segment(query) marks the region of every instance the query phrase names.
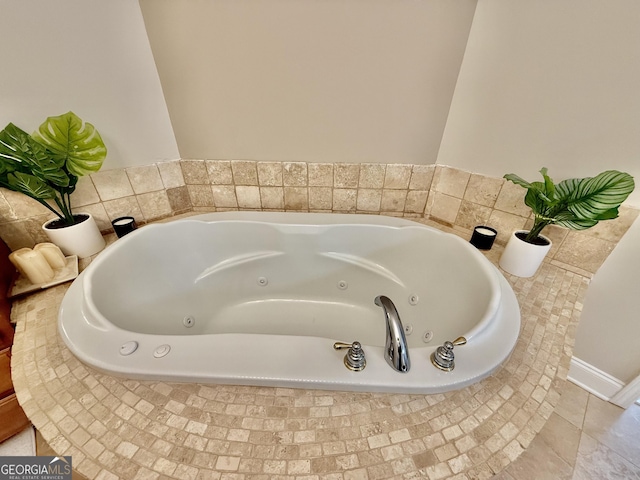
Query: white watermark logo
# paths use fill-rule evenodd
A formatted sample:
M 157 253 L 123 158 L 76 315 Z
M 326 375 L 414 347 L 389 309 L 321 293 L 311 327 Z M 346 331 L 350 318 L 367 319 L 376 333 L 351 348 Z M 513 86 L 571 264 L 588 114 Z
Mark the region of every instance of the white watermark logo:
M 58 457 L 36 456 L 12 456 L 10 457 L 0 457 L 0 480 L 72 480 L 72 463 L 71 456 Z

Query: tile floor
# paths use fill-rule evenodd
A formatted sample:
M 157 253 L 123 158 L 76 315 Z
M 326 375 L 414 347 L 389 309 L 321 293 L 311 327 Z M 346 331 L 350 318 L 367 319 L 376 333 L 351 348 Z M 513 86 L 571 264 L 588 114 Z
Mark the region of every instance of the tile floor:
M 559 404 L 543 429 L 523 454 L 503 472 L 493 478 L 504 480 L 578 480 L 640 479 L 640 406 L 635 404 L 626 410 L 598 398 L 570 382 L 567 382 Z
M 519 459 L 500 474 L 495 476 L 493 480 L 579 480 L 640 479 L 640 406 L 635 405 L 625 410 L 600 399 L 567 381 L 560 403 L 541 432 Z M 53 452 L 40 437 L 37 446 L 39 455 L 53 455 Z M 85 480 L 82 476 L 74 473 L 74 480 Z
M 15 456 L 31 456 L 36 454 L 36 442 L 34 432 L 34 428 L 30 426 L 6 440 L 0 443 L 0 457 Z

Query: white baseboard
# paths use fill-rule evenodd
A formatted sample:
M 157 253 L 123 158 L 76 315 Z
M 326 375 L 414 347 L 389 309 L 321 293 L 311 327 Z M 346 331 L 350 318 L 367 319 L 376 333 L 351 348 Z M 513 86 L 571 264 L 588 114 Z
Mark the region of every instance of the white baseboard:
M 603 400 L 608 401 L 625 386 L 624 382 L 575 357 L 572 357 L 568 376 L 568 380 L 593 394 Z
M 613 403 L 623 408 L 628 408 L 635 403 L 640 406 L 640 375 L 633 380 L 625 385 L 623 389 L 617 393 L 609 400 Z

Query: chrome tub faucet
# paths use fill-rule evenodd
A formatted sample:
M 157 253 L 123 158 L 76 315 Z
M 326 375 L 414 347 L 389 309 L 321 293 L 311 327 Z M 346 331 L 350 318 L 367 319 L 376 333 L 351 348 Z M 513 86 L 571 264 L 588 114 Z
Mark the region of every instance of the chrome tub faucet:
M 388 364 L 395 370 L 404 373 L 408 372 L 410 368 L 410 361 L 407 343 L 403 326 L 396 308 L 393 302 L 386 296 L 380 295 L 375 298 L 374 303 L 383 308 L 386 322 L 386 336 L 384 356 Z

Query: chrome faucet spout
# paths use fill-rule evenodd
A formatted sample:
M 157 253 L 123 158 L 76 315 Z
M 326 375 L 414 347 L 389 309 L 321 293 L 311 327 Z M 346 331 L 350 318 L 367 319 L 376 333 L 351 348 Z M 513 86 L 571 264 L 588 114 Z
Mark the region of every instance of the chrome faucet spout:
M 374 303 L 383 308 L 386 322 L 386 336 L 384 357 L 389 365 L 395 370 L 404 373 L 408 372 L 410 368 L 410 361 L 407 343 L 404 331 L 404 328 L 394 303 L 387 297 L 382 295 L 375 298 Z

